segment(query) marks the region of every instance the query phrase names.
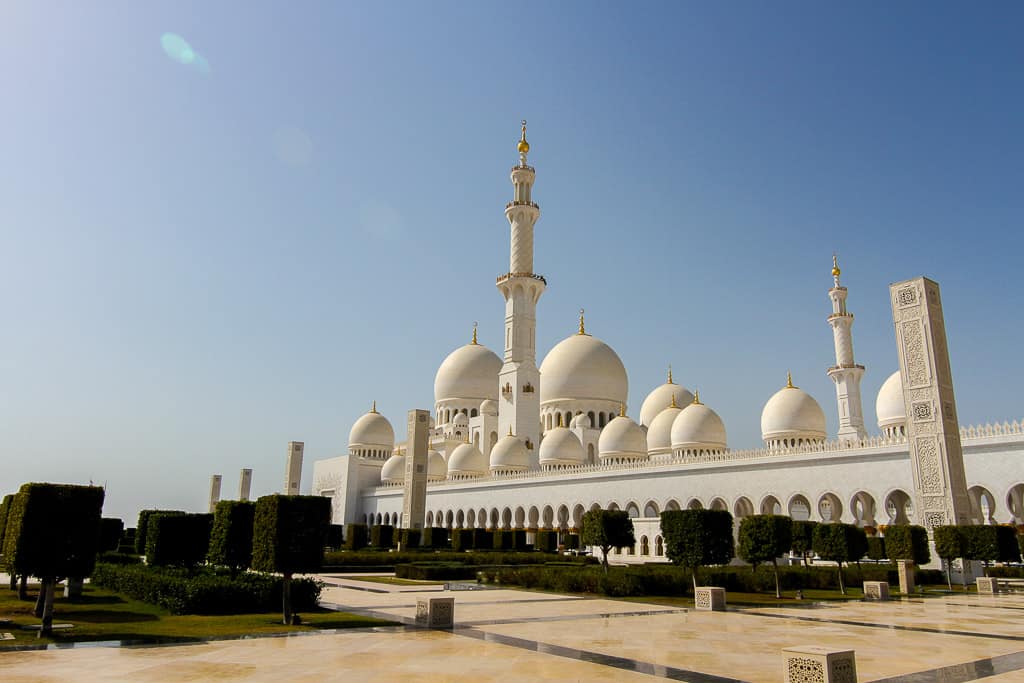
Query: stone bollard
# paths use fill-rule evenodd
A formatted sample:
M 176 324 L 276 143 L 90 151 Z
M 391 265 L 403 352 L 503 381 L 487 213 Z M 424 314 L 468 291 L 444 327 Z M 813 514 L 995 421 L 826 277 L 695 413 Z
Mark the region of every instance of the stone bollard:
M 432 628 L 452 628 L 454 624 L 454 598 L 418 598 L 416 616 L 415 620 L 417 625 Z
M 863 592 L 866 600 L 883 601 L 887 601 L 890 599 L 889 586 L 888 582 L 882 581 L 863 581 Z
M 998 579 L 991 577 L 978 577 L 976 580 L 977 590 L 979 594 L 995 594 L 999 592 Z
M 817 646 L 797 646 L 783 649 L 783 661 L 784 683 L 857 683 L 855 651 L 833 649 Z
M 718 587 L 697 587 L 695 591 L 695 609 L 699 611 L 726 611 L 726 593 L 724 588 Z
M 896 560 L 897 567 L 899 576 L 900 590 L 904 595 L 908 595 L 916 590 L 914 575 L 914 563 L 910 560 Z
M 68 577 L 65 582 L 64 595 L 65 598 L 77 598 L 82 596 L 83 591 L 84 579 L 80 578 L 72 578 Z

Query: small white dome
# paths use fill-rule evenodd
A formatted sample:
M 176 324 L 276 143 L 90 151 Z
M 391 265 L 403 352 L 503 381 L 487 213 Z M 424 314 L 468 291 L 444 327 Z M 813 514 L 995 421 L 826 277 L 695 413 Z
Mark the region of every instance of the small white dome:
M 501 359 L 493 352 L 483 345 L 471 343 L 456 349 L 443 361 L 436 374 L 434 388 L 436 402 L 451 399 L 474 399 L 480 401 L 485 399 L 498 400 L 498 375 L 502 365 Z
M 540 401 L 542 405 L 546 402 L 560 400 L 602 400 L 625 404 L 628 393 L 628 378 L 622 361 L 612 348 L 597 338 L 586 334 L 576 334 L 560 342 L 547 354 L 541 365 Z
M 444 480 L 447 476 L 447 464 L 442 454 L 437 451 L 431 450 L 428 454 L 428 468 L 427 477 L 428 481 L 435 481 Z
M 694 402 L 682 410 L 675 418 L 671 428 L 671 442 L 673 450 L 680 449 L 694 449 L 725 450 L 727 442 L 726 433 L 723 421 L 717 413 L 702 403 Z
M 547 432 L 541 442 L 539 450 L 539 464 L 548 466 L 561 465 L 567 466 L 584 464 L 586 457 L 583 446 L 575 434 L 565 427 L 558 427 Z
M 581 428 L 588 429 L 592 427 L 592 423 L 588 415 L 583 413 L 581 413 L 573 418 L 570 425 L 574 428 Z
M 405 463 L 404 456 L 395 453 L 387 460 L 381 469 L 381 479 L 382 483 L 404 483 Z
M 488 460 L 477 447 L 470 443 L 463 443 L 456 447 L 449 457 L 447 468 L 448 476 L 455 477 L 482 476 L 486 474 L 488 469 Z
M 349 436 L 349 448 L 385 448 L 390 451 L 394 448 L 395 440 L 393 428 L 389 421 L 374 409 L 359 418 L 351 428 Z
M 453 426 L 460 427 L 468 427 L 469 423 L 469 417 L 463 413 L 459 412 L 454 416 L 452 420 Z
M 876 399 L 876 412 L 879 428 L 906 424 L 906 415 L 901 377 L 900 371 L 896 371 L 888 377 L 880 389 Z
M 682 412 L 683 408 L 670 406 L 662 410 L 650 423 L 647 433 L 647 442 L 648 450 L 652 453 L 656 451 L 664 452 L 670 449 L 672 444 L 672 428 L 675 418 Z
M 488 399 L 481 403 L 479 408 L 480 414 L 493 416 L 498 414 L 498 405 L 496 401 Z
M 661 385 L 650 392 L 641 405 L 640 414 L 640 422 L 642 426 L 650 427 L 656 417 L 673 403 L 673 396 L 676 405 L 681 408 L 690 404 L 693 400 L 693 394 L 684 387 L 671 382 L 671 376 L 670 381 Z
M 762 438 L 766 441 L 783 438 L 824 439 L 826 434 L 826 420 L 820 405 L 808 393 L 790 384 L 775 393 L 766 403 L 761 416 Z
M 519 438 L 512 435 L 507 435 L 498 441 L 491 450 L 489 467 L 493 471 L 522 471 L 529 469 L 529 454 L 524 444 Z
M 643 429 L 629 417 L 621 415 L 615 418 L 602 429 L 598 443 L 598 449 L 600 458 L 638 459 L 647 457 L 647 441 Z

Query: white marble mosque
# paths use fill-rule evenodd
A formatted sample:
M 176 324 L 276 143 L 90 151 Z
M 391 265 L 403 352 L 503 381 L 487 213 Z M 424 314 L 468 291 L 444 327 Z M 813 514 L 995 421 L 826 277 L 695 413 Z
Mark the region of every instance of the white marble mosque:
M 664 556 L 658 517 L 662 510 L 698 507 L 727 509 L 737 518 L 756 513 L 782 513 L 801 519 L 850 522 L 865 526 L 921 521 L 915 513 L 900 371 L 887 378 L 875 401 L 879 433 L 871 436 L 866 429 L 860 391 L 864 367 L 854 362 L 850 314 L 838 264 L 833 258 L 830 325 L 833 330 L 836 362 L 827 372 L 835 382 L 839 430 L 830 440 L 820 403 L 790 380 L 766 402 L 761 417 L 763 449 L 729 450 L 726 427 L 719 415 L 669 373 L 665 383 L 650 390 L 635 419 L 627 415 L 628 374 L 616 351 L 586 330 L 582 311 L 577 332 L 555 345 L 537 367 L 535 346 L 536 308 L 547 282 L 533 271 L 533 230 L 541 210 L 531 197 L 536 170 L 527 164 L 529 149 L 524 121 L 518 163 L 510 172 L 515 196 L 504 209 L 511 226 L 510 269 L 496 281 L 505 303 L 505 342 L 502 356 L 473 340 L 451 352 L 436 371 L 428 466 L 426 526 L 576 530 L 585 511 L 597 507 L 626 509 L 634 519 L 638 545 L 622 561 L 653 561 Z M 403 497 L 404 449 L 390 421 L 374 407 L 351 427 L 347 454 L 314 463 L 312 493 L 332 497 L 335 523 L 400 524 Z M 974 523 L 1024 523 L 1024 422 L 960 428 Z

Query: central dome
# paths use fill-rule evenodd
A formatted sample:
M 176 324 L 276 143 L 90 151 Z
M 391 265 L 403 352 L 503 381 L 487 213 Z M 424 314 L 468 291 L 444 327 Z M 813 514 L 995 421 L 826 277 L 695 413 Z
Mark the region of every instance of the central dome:
M 502 366 L 502 361 L 495 353 L 483 345 L 472 343 L 456 349 L 443 361 L 436 374 L 434 387 L 435 401 L 441 401 L 449 399 L 473 399 L 479 401 L 489 400 L 498 401 L 498 375 Z
M 540 389 L 540 403 L 561 400 L 600 400 L 623 404 L 627 402 L 628 388 L 628 378 L 622 361 L 612 348 L 597 338 L 586 334 L 575 334 L 557 344 L 545 357 L 540 367 L 541 380 Z

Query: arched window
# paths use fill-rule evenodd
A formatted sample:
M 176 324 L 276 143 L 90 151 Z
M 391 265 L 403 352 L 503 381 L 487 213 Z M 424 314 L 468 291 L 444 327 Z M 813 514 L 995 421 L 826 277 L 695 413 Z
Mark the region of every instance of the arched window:
M 471 410 L 470 417 L 477 417 L 478 415 L 478 410 L 474 408 L 474 409 Z
M 661 535 L 655 537 L 655 556 L 659 557 L 663 555 L 663 541 Z
M 641 544 L 640 556 L 649 556 L 649 542 L 647 536 L 642 536 L 640 546 Z

